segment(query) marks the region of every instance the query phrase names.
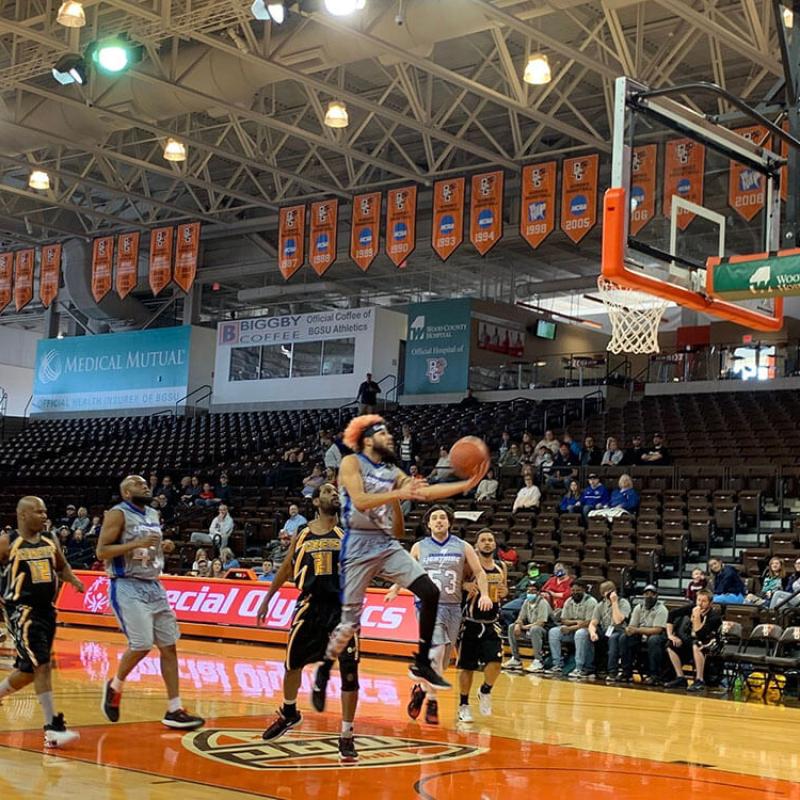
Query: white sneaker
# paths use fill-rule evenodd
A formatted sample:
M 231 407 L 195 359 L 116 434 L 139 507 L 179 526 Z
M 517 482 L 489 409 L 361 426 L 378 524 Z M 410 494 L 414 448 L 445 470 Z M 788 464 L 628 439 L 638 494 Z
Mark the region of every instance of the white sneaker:
M 525 669 L 525 672 L 530 673 L 541 673 L 544 671 L 544 667 L 542 663 L 539 659 L 534 659 L 530 665 Z
M 460 705 L 458 711 L 458 721 L 461 722 L 470 723 L 475 722 L 469 705 Z
M 490 693 L 483 693 L 479 691 L 478 693 L 479 703 L 479 709 L 482 716 L 490 716 L 492 712 L 492 702 Z
M 44 737 L 44 745 L 48 748 L 58 748 L 72 743 L 80 739 L 79 732 L 71 730 L 45 730 Z
M 515 670 L 521 670 L 523 666 L 522 662 L 519 659 L 512 657 L 502 664 L 502 669 Z

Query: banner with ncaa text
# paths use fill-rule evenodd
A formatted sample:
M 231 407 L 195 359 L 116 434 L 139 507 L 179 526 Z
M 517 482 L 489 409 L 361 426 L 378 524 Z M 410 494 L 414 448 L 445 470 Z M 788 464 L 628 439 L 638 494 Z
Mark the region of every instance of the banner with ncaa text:
M 338 199 L 330 199 L 312 203 L 310 207 L 309 236 L 309 260 L 313 270 L 321 277 L 335 261 L 337 257 L 338 207 L 339 203 Z
M 112 265 L 114 236 L 94 238 L 92 254 L 92 296 L 98 304 L 110 291 L 112 286 Z
M 663 216 L 670 220 L 672 213 L 672 199 L 674 195 L 698 205 L 703 205 L 704 181 L 704 165 L 705 147 L 697 142 L 685 138 L 666 142 L 665 159 L 664 191 L 662 207 Z M 682 210 L 677 217 L 677 227 L 681 230 L 685 230 L 695 217 L 693 213 Z
M 499 242 L 503 234 L 503 208 L 504 174 L 502 170 L 472 176 L 471 183 L 470 214 L 470 241 L 481 255 L 485 255 Z
M 386 225 L 386 252 L 392 262 L 398 267 L 404 267 L 406 260 L 416 248 L 416 224 L 417 186 L 409 186 L 401 188 L 389 190 L 387 194 Z
M 149 283 L 154 296 L 158 295 L 162 290 L 168 286 L 172 279 L 172 257 L 174 230 L 171 226 L 151 230 L 150 247 Z
M 636 235 L 655 215 L 656 182 L 657 174 L 657 144 L 651 144 L 634 148 L 632 152 L 630 231 L 631 235 Z
M 565 159 L 562 164 L 561 229 L 576 245 L 595 227 L 597 217 L 597 202 L 599 154 L 592 154 L 576 158 Z
M 13 294 L 13 282 L 14 254 L 10 252 L 0 253 L 0 314 L 11 301 Z
M 529 165 L 523 168 L 521 180 L 520 233 L 527 243 L 535 250 L 555 228 L 556 183 L 557 173 L 557 163 L 552 161 Z
M 41 255 L 39 290 L 40 299 L 44 307 L 48 308 L 57 297 L 60 283 L 61 269 L 62 245 L 57 243 L 42 246 Z
M 300 268 L 303 264 L 305 259 L 305 222 L 306 208 L 304 204 L 281 208 L 279 214 L 278 247 L 278 266 L 285 280 L 289 280 Z
M 764 207 L 765 201 L 765 177 L 755 170 L 736 161 L 730 160 L 728 203 L 732 209 L 747 221 L 751 221 Z M 735 129 L 732 131 L 760 146 L 769 146 L 769 135 L 767 129 L 759 124 Z
M 464 225 L 465 190 L 465 178 L 461 177 L 437 181 L 433 185 L 432 249 L 443 261 L 447 260 L 463 241 Z
M 187 294 L 192 287 L 197 272 L 201 226 L 200 222 L 178 224 L 175 257 L 174 279 L 176 284 Z
M 116 290 L 119 297 L 124 299 L 136 286 L 138 282 L 138 268 L 140 237 L 140 233 L 136 231 L 118 235 L 116 254 L 116 274 L 115 278 Z
M 355 195 L 352 208 L 350 252 L 351 258 L 362 271 L 367 271 L 377 255 L 379 250 L 381 204 L 383 195 L 379 192 Z
M 15 264 L 14 287 L 15 305 L 17 312 L 22 309 L 33 299 L 33 281 L 34 273 L 35 251 L 32 247 L 24 250 L 17 251 L 15 255 Z

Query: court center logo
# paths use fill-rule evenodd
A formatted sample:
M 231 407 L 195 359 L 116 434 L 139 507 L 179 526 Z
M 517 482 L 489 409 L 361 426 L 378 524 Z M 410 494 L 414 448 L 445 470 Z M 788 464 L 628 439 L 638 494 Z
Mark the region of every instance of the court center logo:
M 57 381 L 61 376 L 63 368 L 60 354 L 55 350 L 49 350 L 43 354 L 38 371 L 38 379 L 41 384 L 45 384 Z
M 252 729 L 206 729 L 186 734 L 182 740 L 183 747 L 196 755 L 229 767 L 260 771 L 284 770 L 295 768 L 326 770 L 340 768 L 338 745 L 338 736 L 320 732 L 302 732 L 294 731 L 277 741 L 264 742 L 259 731 Z M 457 743 L 384 736 L 355 736 L 355 742 L 359 755 L 359 763 L 347 766 L 347 770 L 368 768 L 412 765 L 453 760 L 480 755 L 485 749 Z

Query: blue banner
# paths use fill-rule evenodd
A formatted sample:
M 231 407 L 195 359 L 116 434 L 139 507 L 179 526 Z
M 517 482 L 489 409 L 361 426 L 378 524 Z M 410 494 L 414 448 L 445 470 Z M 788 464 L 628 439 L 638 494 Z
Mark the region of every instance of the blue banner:
M 468 386 L 470 354 L 470 323 L 471 301 L 467 299 L 452 300 L 409 305 L 409 322 L 405 366 L 405 395 L 464 392 Z
M 38 342 L 32 405 L 32 413 L 42 413 L 171 407 L 184 397 L 188 391 L 189 371 L 190 326 L 175 327 L 126 333 L 90 335 L 60 339 L 43 339 Z

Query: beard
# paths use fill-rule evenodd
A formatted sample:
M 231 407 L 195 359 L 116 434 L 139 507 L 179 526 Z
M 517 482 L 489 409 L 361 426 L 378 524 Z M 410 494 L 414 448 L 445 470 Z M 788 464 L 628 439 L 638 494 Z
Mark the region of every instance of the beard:
M 153 500 L 152 494 L 140 494 L 136 495 L 131 495 L 131 502 L 135 505 L 143 507 L 149 503 Z
M 336 516 L 340 509 L 340 505 L 337 501 L 336 503 L 320 504 L 319 508 L 322 513 L 329 516 Z
M 377 444 L 373 444 L 373 449 L 380 458 L 383 463 L 392 464 L 397 464 L 397 457 L 393 448 L 381 446 Z

